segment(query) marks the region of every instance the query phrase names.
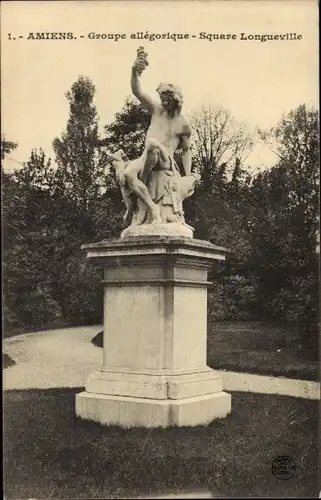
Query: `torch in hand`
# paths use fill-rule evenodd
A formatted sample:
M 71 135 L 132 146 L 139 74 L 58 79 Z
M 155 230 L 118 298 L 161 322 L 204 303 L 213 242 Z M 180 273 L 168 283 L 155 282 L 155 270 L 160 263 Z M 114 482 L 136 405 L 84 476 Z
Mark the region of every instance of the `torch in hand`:
M 145 51 L 143 46 L 140 46 L 137 50 L 137 56 L 134 65 L 136 69 L 138 75 L 139 77 L 149 64 L 148 60 L 147 59 L 147 55 L 148 55 Z

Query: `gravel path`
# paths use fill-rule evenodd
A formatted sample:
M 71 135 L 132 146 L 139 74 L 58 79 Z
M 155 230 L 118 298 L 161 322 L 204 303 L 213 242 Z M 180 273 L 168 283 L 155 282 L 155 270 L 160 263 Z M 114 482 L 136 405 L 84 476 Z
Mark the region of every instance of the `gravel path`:
M 102 349 L 93 345 L 90 340 L 103 328 L 100 326 L 90 326 L 46 331 L 21 335 L 5 339 L 3 343 L 3 351 L 9 355 L 17 364 L 4 370 L 3 375 L 3 390 L 16 389 L 70 387 L 83 387 L 87 376 L 101 364 L 103 358 Z
M 17 364 L 3 370 L 3 390 L 39 388 L 40 389 L 66 387 L 84 387 L 87 376 L 102 364 L 102 349 L 93 345 L 90 340 L 103 329 L 101 325 L 96 326 L 72 328 L 25 334 L 5 339 L 3 343 L 3 351 L 11 357 Z M 223 380 L 223 388 L 228 391 L 238 391 L 285 395 L 308 399 L 320 399 L 320 384 L 316 382 L 281 378 L 218 370 Z

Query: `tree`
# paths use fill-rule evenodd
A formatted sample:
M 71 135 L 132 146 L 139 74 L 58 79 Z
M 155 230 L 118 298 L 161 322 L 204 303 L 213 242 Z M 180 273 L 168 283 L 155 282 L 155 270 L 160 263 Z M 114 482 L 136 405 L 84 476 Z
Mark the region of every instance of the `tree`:
M 213 240 L 218 244 L 231 246 L 241 241 L 237 236 L 241 227 L 240 215 L 247 195 L 251 176 L 242 167 L 242 161 L 251 148 L 253 143 L 251 136 L 247 133 L 243 124 L 239 124 L 232 116 L 230 112 L 221 107 L 216 107 L 210 103 L 194 113 L 191 122 L 193 131 L 192 138 L 193 164 L 195 169 L 201 173 L 201 182 L 194 197 L 186 202 L 186 210 L 190 219 L 195 225 L 197 238 Z
M 301 241 L 312 245 L 311 249 L 316 247 L 316 241 L 319 224 L 319 118 L 317 110 L 307 109 L 306 105 L 301 105 L 282 118 L 276 126 L 267 131 L 260 131 L 262 140 L 269 146 L 273 148 L 278 158 L 276 167 L 269 177 L 277 176 L 277 182 L 285 186 L 287 210 L 292 214 L 294 227 L 299 228 Z
M 42 148 L 38 149 L 40 150 L 33 149 L 27 162 L 23 163 L 22 168 L 14 171 L 13 176 L 15 180 L 23 189 L 42 190 L 53 194 L 56 188 L 57 182 L 55 169 L 52 167 L 51 158 L 47 158 Z
M 13 235 L 18 234 L 20 227 L 17 217 L 17 202 L 20 196 L 20 191 L 13 180 L 12 175 L 5 172 L 1 161 L 1 178 L 2 184 L 1 188 L 2 200 L 2 226 L 3 230 L 2 234 L 3 250 L 3 264 L 2 268 L 3 272 L 3 322 L 5 331 L 13 325 L 17 325 L 18 322 L 14 305 L 15 297 L 12 291 L 12 281 L 10 277 L 10 272 L 8 272 L 8 257 L 10 257 L 11 241 Z M 4 160 L 6 156 L 19 146 L 17 142 L 9 141 L 2 135 L 1 142 L 1 160 Z
M 79 218 L 84 236 L 89 239 L 93 234 L 91 219 L 93 203 L 100 197 L 101 187 L 104 183 L 104 175 L 105 159 L 99 146 L 98 118 L 94 100 L 95 88 L 90 79 L 81 76 L 72 86 L 70 91 L 66 93 L 70 112 L 66 130 L 61 139 L 57 138 L 53 141 L 53 147 L 56 155 L 57 175 L 65 196 L 74 201 L 75 207 L 79 214 Z
M 12 230 L 15 225 L 15 222 L 11 215 L 16 215 L 16 212 L 12 208 L 12 203 L 16 203 L 19 198 L 19 191 L 15 183 L 12 178 L 12 174 L 7 174 L 4 170 L 2 162 L 1 163 L 1 169 L 2 191 L 2 220 L 3 224 L 10 227 L 10 221 L 12 225 Z M 18 143 L 12 141 L 8 141 L 3 135 L 1 141 L 1 159 L 4 160 L 6 156 L 18 147 Z
M 318 265 L 316 252 L 319 220 L 319 144 L 318 140 L 319 118 L 317 111 L 301 105 L 283 117 L 277 125 L 266 132 L 261 132 L 261 137 L 276 153 L 277 161 L 274 167 L 256 176 L 252 188 L 252 213 L 250 220 L 252 247 L 251 263 L 259 286 L 258 305 L 263 315 L 280 319 L 294 321 L 302 326 L 311 325 L 314 329 L 318 316 Z M 304 335 L 303 341 L 310 341 L 309 336 Z
M 123 149 L 130 159 L 134 159 L 138 157 L 143 153 L 145 138 L 150 122 L 151 118 L 150 114 L 142 104 L 131 98 L 127 98 L 120 112 L 116 113 L 115 118 L 113 122 L 105 126 L 106 137 L 104 140 L 104 144 L 109 148 L 114 151 L 120 148 Z
M 81 244 L 87 240 L 93 241 L 97 239 L 109 237 L 111 223 L 117 215 L 109 211 L 105 201 L 109 194 L 103 191 L 111 188 L 106 168 L 106 157 L 102 148 L 98 128 L 98 116 L 94 102 L 95 88 L 90 79 L 81 76 L 72 86 L 70 91 L 66 94 L 70 110 L 66 130 L 61 139 L 56 138 L 53 143 L 54 150 L 56 154 L 58 190 L 61 194 L 64 202 L 71 205 L 67 213 L 69 220 L 62 227 L 67 228 L 66 232 L 60 234 L 59 249 L 56 253 L 57 258 L 56 265 L 52 267 L 53 295 L 60 304 L 65 321 L 70 324 L 81 323 L 91 320 L 101 314 L 100 290 L 97 286 L 97 281 L 102 277 L 101 272 L 85 259 L 84 252 L 80 250 Z
M 10 153 L 18 147 L 18 143 L 11 141 L 7 140 L 4 135 L 3 135 L 1 139 L 1 159 L 4 159 L 6 155 L 10 154 Z
M 193 166 L 201 175 L 201 181 L 195 192 L 195 195 L 186 202 L 185 209 L 188 221 L 195 229 L 194 237 L 211 241 L 215 244 L 229 248 L 230 252 L 225 263 L 217 264 L 213 270 L 210 277 L 214 284 L 209 290 L 209 304 L 210 318 L 218 320 L 229 318 L 238 319 L 248 318 L 251 313 L 249 303 L 253 301 L 254 290 L 251 281 L 247 276 L 246 269 L 247 259 L 251 249 L 249 243 L 247 221 L 247 212 L 249 203 L 251 176 L 248 171 L 244 168 L 243 163 L 253 144 L 252 137 L 246 130 L 245 126 L 236 121 L 228 110 L 209 104 L 194 112 L 191 121 L 193 133 L 192 139 Z
M 254 144 L 251 136 L 246 130 L 245 126 L 234 119 L 229 110 L 209 104 L 195 111 L 191 121 L 193 132 L 193 140 L 192 142 L 194 163 L 202 175 L 203 183 L 212 187 L 219 178 L 225 178 L 227 172 L 231 172 L 236 165 L 240 166 L 244 158 L 249 152 Z
M 46 159 L 44 152 L 33 150 L 29 159 L 22 168 L 5 177 L 5 181 L 3 185 L 3 209 L 4 235 L 3 284 L 5 301 L 4 314 L 4 324 L 7 334 L 13 328 L 41 328 L 49 324 L 53 324 L 62 317 L 59 305 L 52 295 L 52 286 L 50 269 L 54 264 L 56 252 L 50 252 L 50 236 L 56 228 L 55 213 L 57 204 L 53 202 L 52 194 L 48 185 L 43 181 L 47 179 L 52 180 L 53 173 L 50 167 L 50 159 Z M 57 243 L 54 248 L 57 252 Z

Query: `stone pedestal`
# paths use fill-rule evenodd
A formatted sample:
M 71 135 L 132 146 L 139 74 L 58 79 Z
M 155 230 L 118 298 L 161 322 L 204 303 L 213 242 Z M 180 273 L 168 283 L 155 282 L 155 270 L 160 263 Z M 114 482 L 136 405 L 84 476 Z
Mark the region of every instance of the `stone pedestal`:
M 207 321 L 207 273 L 216 260 L 224 260 L 226 250 L 203 241 L 186 238 L 152 236 L 130 238 L 84 245 L 88 258 L 94 259 L 104 267 L 104 355 L 103 366 L 90 375 L 86 383 L 86 391 L 76 395 L 76 413 L 79 417 L 102 423 L 127 427 L 191 426 L 211 423 L 215 418 L 224 417 L 231 411 L 231 396 L 223 391 L 220 377 L 206 365 Z

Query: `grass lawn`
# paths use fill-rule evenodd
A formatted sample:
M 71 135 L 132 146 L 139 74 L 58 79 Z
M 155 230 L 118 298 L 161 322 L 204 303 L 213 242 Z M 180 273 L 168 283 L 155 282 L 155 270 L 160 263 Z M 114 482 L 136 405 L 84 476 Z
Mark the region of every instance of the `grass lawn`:
M 231 371 L 242 372 L 318 381 L 319 377 L 319 367 L 317 353 L 313 352 L 304 352 L 299 347 L 299 340 L 298 329 L 292 325 L 261 322 L 219 322 L 208 324 L 208 365 L 216 369 L 225 369 Z M 96 346 L 103 347 L 103 335 L 101 331 L 92 341 Z
M 318 402 L 279 396 L 239 393 L 232 393 L 232 415 L 205 427 L 158 429 L 122 429 L 114 427 L 105 427 L 78 419 L 74 415 L 74 395 L 82 389 L 47 390 L 10 391 L 4 393 L 4 494 L 7 499 L 45 498 L 123 498 L 132 496 L 170 493 L 186 490 L 211 490 L 216 497 L 244 496 L 249 497 L 317 497 L 317 418 Z M 289 455 L 295 460 L 297 467 L 296 475 L 290 480 L 278 480 L 271 473 L 272 460 L 278 455 Z
M 208 332 L 208 366 L 227 370 L 278 376 L 308 380 L 319 380 L 319 370 L 318 353 L 314 351 L 305 351 L 300 348 L 299 333 L 298 328 L 293 325 L 261 322 L 222 322 L 210 324 Z

